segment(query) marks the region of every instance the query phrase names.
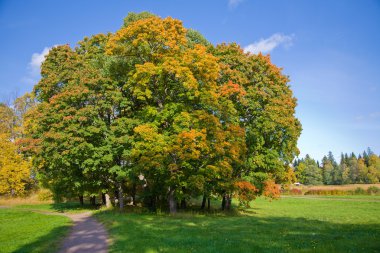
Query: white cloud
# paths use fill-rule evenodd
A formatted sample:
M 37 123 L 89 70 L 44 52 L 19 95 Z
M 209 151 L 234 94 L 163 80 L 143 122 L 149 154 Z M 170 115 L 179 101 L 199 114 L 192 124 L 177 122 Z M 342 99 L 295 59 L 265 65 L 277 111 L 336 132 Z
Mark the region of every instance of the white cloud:
M 278 33 L 271 35 L 270 37 L 265 39 L 261 39 L 257 42 L 250 44 L 244 48 L 244 52 L 249 52 L 255 54 L 260 53 L 258 52 L 264 53 L 268 53 L 270 52 L 277 47 L 281 45 L 287 48 L 291 46 L 293 41 L 294 35 L 285 35 Z
M 231 8 L 237 7 L 238 5 L 244 1 L 245 0 L 228 0 L 228 6 Z
M 44 61 L 46 56 L 52 48 L 57 46 L 59 45 L 54 45 L 51 47 L 45 47 L 42 51 L 41 53 L 33 53 L 27 67 L 28 72 L 21 80 L 21 82 L 26 84 L 29 85 L 33 85 L 37 83 L 39 78 L 40 78 L 40 71 L 41 65 Z
M 49 52 L 52 47 L 45 47 L 42 51 L 41 53 L 33 53 L 31 59 L 31 60 L 29 63 L 30 74 L 34 76 L 38 76 L 40 72 L 40 69 L 41 65 L 45 59 L 45 57 Z

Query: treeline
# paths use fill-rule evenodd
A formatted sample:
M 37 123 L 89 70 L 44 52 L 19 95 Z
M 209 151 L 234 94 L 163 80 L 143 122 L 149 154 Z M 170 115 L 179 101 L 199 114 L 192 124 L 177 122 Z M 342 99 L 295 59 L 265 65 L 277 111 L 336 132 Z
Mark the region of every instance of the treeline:
M 299 182 L 306 185 L 332 185 L 355 184 L 370 184 L 379 183 L 380 179 L 380 157 L 373 153 L 370 148 L 357 156 L 353 153 L 349 154 L 341 154 L 340 161 L 338 164 L 331 152 L 323 158 L 321 163 L 320 163 L 312 158 L 308 155 L 304 158 L 295 160 L 293 166 L 296 176 Z
M 52 48 L 41 66 L 41 79 L 32 92 L 38 104 L 24 115 L 23 136 L 16 141 L 19 150 L 32 161 L 38 181 L 53 192 L 56 199 L 70 197 L 77 198 L 103 196 L 104 201 L 118 199 L 119 206 L 123 209 L 125 197 L 130 197 L 134 205 L 138 203 L 152 210 L 160 209 L 175 212 L 178 204 L 184 209 L 189 198 L 203 197 L 203 209 L 208 199 L 216 197 L 222 199 L 222 208 L 229 209 L 232 197 L 237 197 L 242 205 L 246 205 L 258 195 L 277 196 L 276 183 L 289 181 L 293 174 L 289 165 L 299 152 L 296 145 L 301 131 L 301 124 L 295 116 L 296 101 L 288 83 L 288 77 L 282 74 L 281 69 L 273 64 L 268 56 L 245 53 L 241 47 L 235 43 L 212 46 L 199 32 L 184 28 L 181 21 L 169 17 L 163 19 L 147 12 L 138 14 L 131 13 L 126 18 L 122 27 L 113 34 L 100 34 L 84 38 L 74 49 L 66 44 Z

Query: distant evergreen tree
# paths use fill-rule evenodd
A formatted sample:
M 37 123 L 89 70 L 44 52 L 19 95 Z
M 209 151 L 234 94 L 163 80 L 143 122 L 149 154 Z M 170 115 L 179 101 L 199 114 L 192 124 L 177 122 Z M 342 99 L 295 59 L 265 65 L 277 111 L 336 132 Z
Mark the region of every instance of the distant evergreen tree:
M 337 163 L 331 151 L 328 155 L 323 157 L 321 165 L 318 160 L 317 162 L 307 154 L 304 159 L 296 159 L 293 164 L 294 170 L 299 182 L 306 184 L 311 184 L 316 185 L 322 183 L 328 185 L 354 184 L 357 183 L 380 183 L 380 156 L 376 155 L 369 147 L 367 150 L 357 156 L 353 152 L 349 155 L 346 153 L 341 153 L 339 165 Z
M 321 169 L 317 166 L 317 162 L 308 155 L 306 155 L 305 159 L 300 160 L 297 167 L 296 166 L 295 170 L 297 177 L 302 184 L 309 185 L 318 185 L 323 184 L 322 179 L 322 173 Z
M 324 156 L 322 160 L 322 166 L 323 182 L 324 184 L 329 185 L 333 184 L 333 174 L 334 168 L 332 160 L 331 162 L 331 157 L 328 157 Z

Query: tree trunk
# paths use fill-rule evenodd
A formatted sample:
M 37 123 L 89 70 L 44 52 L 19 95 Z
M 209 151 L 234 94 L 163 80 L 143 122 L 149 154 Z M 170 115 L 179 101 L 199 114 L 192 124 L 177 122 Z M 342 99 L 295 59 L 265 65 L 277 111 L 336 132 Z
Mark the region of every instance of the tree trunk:
M 203 197 L 201 208 L 201 210 L 204 210 L 205 209 L 206 201 L 206 194 L 204 194 Z
M 180 204 L 181 208 L 182 209 L 186 209 L 187 205 L 186 203 L 186 199 L 182 199 Z
M 225 210 L 226 202 L 226 197 L 224 193 L 222 201 L 222 210 Z
M 230 210 L 231 208 L 231 197 L 228 193 L 226 196 L 226 203 L 225 208 L 226 210 Z
M 96 197 L 95 196 L 91 196 L 90 198 L 90 202 L 92 206 L 95 206 L 96 204 Z
M 102 201 L 102 205 L 105 206 L 106 204 L 106 200 L 105 193 L 102 193 L 101 196 Z
M 118 191 L 119 195 L 118 197 L 120 210 L 123 210 L 124 206 L 123 192 L 123 188 L 122 185 L 123 185 L 120 181 L 119 186 L 119 187 Z
M 132 202 L 133 206 L 136 206 L 136 183 L 133 183 L 132 192 Z
M 208 200 L 208 205 L 207 209 L 210 210 L 210 198 L 208 198 L 207 202 Z
M 153 212 L 156 212 L 157 208 L 157 199 L 155 195 L 154 195 L 150 197 L 149 209 Z
M 79 198 L 80 205 L 83 206 L 84 204 L 84 199 L 83 195 L 80 195 Z
M 170 214 L 175 214 L 177 211 L 177 205 L 174 194 L 175 190 L 174 189 L 170 187 L 169 190 L 168 203 L 169 201 L 169 208 Z
M 112 206 L 110 196 L 107 194 L 105 194 L 105 202 L 106 208 L 110 208 Z

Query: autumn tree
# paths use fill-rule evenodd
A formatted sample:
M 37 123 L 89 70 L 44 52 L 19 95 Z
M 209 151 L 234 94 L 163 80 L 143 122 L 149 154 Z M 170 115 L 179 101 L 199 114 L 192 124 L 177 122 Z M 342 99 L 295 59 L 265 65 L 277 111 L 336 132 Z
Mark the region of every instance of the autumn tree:
M 34 154 L 34 164 L 39 169 L 40 178 L 56 192 L 79 196 L 118 192 L 119 204 L 122 209 L 125 191 L 134 198 L 138 194 L 144 204 L 152 209 L 168 207 L 171 213 L 176 212 L 178 201 L 185 209 L 188 198 L 203 195 L 205 199 L 215 195 L 221 196 L 227 208 L 235 191 L 239 190 L 246 200 L 253 196 L 255 180 L 262 183 L 267 179 L 274 179 L 278 182 L 288 180 L 289 164 L 298 152 L 296 145 L 301 129 L 299 121 L 294 116 L 296 101 L 288 84 L 288 78 L 281 73 L 281 69 L 271 63 L 269 56 L 247 54 L 236 44 L 213 46 L 199 32 L 184 28 L 181 21 L 169 17 L 164 19 L 145 12 L 138 14 L 130 14 L 125 18 L 123 26 L 113 34 L 101 34 L 82 39 L 74 50 L 67 45 L 52 48 L 41 67 L 41 80 L 33 89 L 39 104 L 29 115 L 29 122 L 35 122 L 25 138 L 25 149 Z M 242 177 L 249 177 L 245 182 Z

